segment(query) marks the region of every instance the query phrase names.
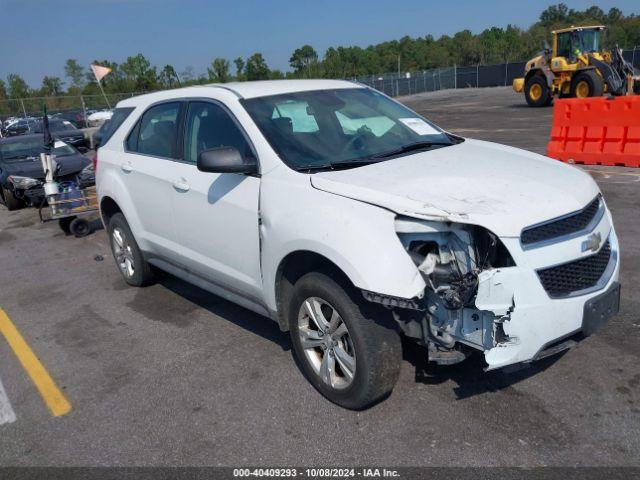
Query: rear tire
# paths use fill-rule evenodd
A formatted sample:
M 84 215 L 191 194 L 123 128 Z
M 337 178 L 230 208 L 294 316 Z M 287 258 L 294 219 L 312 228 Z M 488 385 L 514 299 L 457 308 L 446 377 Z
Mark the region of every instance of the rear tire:
M 4 187 L 1 187 L 2 198 L 4 204 L 9 211 L 14 211 L 24 207 L 24 203 L 14 196 L 13 192 L 12 192 Z
M 527 80 L 525 84 L 525 98 L 529 106 L 534 107 L 541 107 L 549 105 L 552 100 L 551 90 L 547 84 L 546 78 L 539 75 L 535 75 Z
M 61 218 L 58 222 L 61 229 L 65 234 L 66 235 L 70 235 L 71 233 L 70 227 L 71 223 L 76 217 L 63 217 L 65 218 Z
M 349 286 L 342 286 L 325 273 L 313 272 L 303 276 L 295 283 L 289 311 L 290 332 L 295 353 L 307 378 L 316 389 L 329 400 L 345 408 L 357 410 L 362 409 L 389 395 L 397 382 L 401 363 L 401 344 L 399 334 L 393 329 L 391 321 L 363 299 L 359 299 L 357 293 Z M 319 327 L 310 312 L 324 324 L 324 328 Z
M 598 97 L 603 95 L 604 91 L 604 81 L 601 76 L 596 73 L 592 70 L 586 70 L 580 73 L 579 73 L 573 78 L 571 86 L 571 97 L 576 98 Z
M 74 218 L 69 225 L 69 230 L 71 234 L 78 238 L 84 237 L 88 235 L 91 231 L 90 224 L 86 219 L 82 218 Z
M 116 213 L 111 218 L 108 225 L 108 230 L 111 248 L 115 260 L 120 272 L 127 283 L 132 286 L 142 287 L 153 284 L 155 280 L 155 276 L 151 265 L 145 260 L 143 255 L 124 216 L 120 213 Z

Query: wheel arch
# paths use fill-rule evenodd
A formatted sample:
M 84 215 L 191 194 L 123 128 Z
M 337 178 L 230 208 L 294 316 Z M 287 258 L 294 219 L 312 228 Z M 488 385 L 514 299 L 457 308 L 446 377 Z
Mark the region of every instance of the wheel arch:
M 531 78 L 535 76 L 539 76 L 546 79 L 547 83 L 547 84 L 550 88 L 551 84 L 551 81 L 550 83 L 549 79 L 541 68 L 533 68 L 526 73 L 525 78 L 525 84 Z
M 123 213 L 122 209 L 118 204 L 112 197 L 108 196 L 103 196 L 100 202 L 100 213 L 103 224 L 107 229 L 110 218 L 115 214 L 118 213 Z
M 296 250 L 288 254 L 280 261 L 276 270 L 275 280 L 276 310 L 275 317 L 282 331 L 289 331 L 288 312 L 288 306 L 293 290 L 294 285 L 298 279 L 308 273 L 315 272 L 321 272 L 325 273 L 342 285 L 348 288 L 355 288 L 353 283 L 345 271 L 341 268 L 333 261 L 324 255 L 310 250 Z

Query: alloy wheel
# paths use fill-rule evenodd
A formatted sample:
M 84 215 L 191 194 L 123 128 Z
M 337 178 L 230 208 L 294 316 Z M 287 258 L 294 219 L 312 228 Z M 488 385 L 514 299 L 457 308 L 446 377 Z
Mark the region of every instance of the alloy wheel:
M 132 250 L 125 233 L 122 229 L 116 227 L 112 233 L 112 245 L 115 258 L 118 265 L 121 271 L 126 278 L 130 278 L 135 274 L 134 262 L 134 258 Z
M 298 331 L 302 347 L 307 360 L 315 372 L 326 385 L 338 390 L 347 388 L 354 380 L 356 369 L 356 359 L 354 346 L 345 323 L 337 310 L 328 302 L 318 297 L 309 297 L 301 305 L 298 316 Z

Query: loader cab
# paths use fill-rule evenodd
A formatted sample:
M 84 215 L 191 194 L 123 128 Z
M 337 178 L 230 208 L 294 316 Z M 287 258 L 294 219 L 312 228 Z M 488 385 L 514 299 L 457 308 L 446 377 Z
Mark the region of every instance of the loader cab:
M 553 38 L 552 66 L 561 70 L 565 69 L 571 65 L 577 63 L 579 57 L 586 53 L 592 53 L 599 52 L 601 47 L 601 34 L 605 27 L 603 26 L 592 26 L 590 27 L 573 27 L 552 32 Z

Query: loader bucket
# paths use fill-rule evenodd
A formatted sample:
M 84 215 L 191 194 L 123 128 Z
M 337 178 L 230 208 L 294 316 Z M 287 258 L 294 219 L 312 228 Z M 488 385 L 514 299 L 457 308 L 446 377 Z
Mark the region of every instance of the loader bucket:
M 514 78 L 512 86 L 514 91 L 519 93 L 523 92 L 524 88 L 524 84 L 525 82 L 524 78 Z

